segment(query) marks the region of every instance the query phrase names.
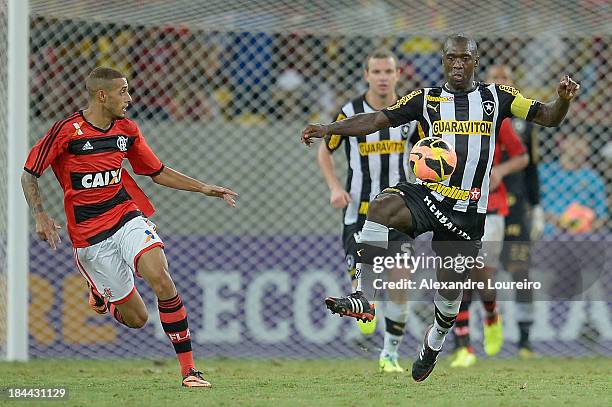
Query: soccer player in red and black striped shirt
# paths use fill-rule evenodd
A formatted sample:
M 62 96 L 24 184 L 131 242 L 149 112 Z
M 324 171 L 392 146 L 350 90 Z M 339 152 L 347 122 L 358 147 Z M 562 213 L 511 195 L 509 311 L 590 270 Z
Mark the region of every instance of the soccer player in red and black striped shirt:
M 36 233 L 55 250 L 60 240 L 58 232 L 59 226 L 45 211 L 37 180 L 50 165 L 63 190 L 68 233 L 73 245 L 76 265 L 90 287 L 90 304 L 98 314 L 109 312 L 117 321 L 131 328 L 142 328 L 148 319 L 147 308 L 134 285 L 133 272 L 141 275 L 157 295 L 161 323 L 175 349 L 182 371 L 184 387 L 209 387 L 210 385 L 195 368 L 186 311 L 170 276 L 162 242 L 155 227 L 148 219 L 154 210 L 147 198 L 122 166 L 123 160 L 127 158 L 136 174 L 149 176 L 158 184 L 176 189 L 197 192 L 213 197 L 221 198 L 234 207 L 237 194 L 229 189 L 201 182 L 163 165 L 150 148 L 135 122 L 126 117 L 126 111 L 131 101 L 126 77 L 112 68 L 98 67 L 91 72 L 86 81 L 89 98 L 89 107 L 55 123 L 47 133 L 31 150 L 26 161 L 21 181 L 25 196 L 36 222 Z

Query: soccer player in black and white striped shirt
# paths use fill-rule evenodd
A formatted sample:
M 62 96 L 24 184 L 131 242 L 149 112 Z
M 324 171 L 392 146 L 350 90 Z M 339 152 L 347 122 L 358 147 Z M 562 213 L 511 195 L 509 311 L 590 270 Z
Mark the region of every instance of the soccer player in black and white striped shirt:
M 558 126 L 566 115 L 571 102 L 580 86 L 566 74 L 557 85 L 557 99 L 547 104 L 524 98 L 517 89 L 504 85 L 477 83 L 474 79 L 474 72 L 479 63 L 478 49 L 475 40 L 463 35 L 454 35 L 447 38 L 443 46 L 442 61 L 446 83 L 442 86 L 416 90 L 403 97 L 394 105 L 379 112 L 361 114 L 327 125 L 314 124 L 304 127 L 301 137 L 307 146 L 316 138 L 321 138 L 331 134 L 358 136 L 417 120 L 427 135 L 444 139 L 453 145 L 457 154 L 457 168 L 451 177 L 442 183 L 399 184 L 395 187 L 385 190 L 370 203 L 367 218 L 361 233 L 358 251 L 358 275 L 369 276 L 378 257 L 401 241 L 403 247 L 416 236 L 433 230 L 432 247 L 439 257 L 476 257 L 481 245 L 488 199 L 489 179 L 497 131 L 505 117 L 517 117 L 548 127 Z M 426 379 L 433 369 L 447 333 L 453 326 L 461 301 L 462 289 L 455 286 L 464 281 L 467 272 L 459 273 L 457 267 L 440 266 L 437 270 L 437 280 L 445 286 L 437 289 L 434 299 L 435 316 L 433 325 L 426 332 L 421 351 L 412 368 L 413 380 L 420 381 Z M 363 319 L 371 319 L 375 310 L 367 299 L 374 299 L 375 287 L 369 284 L 358 284 L 358 290 L 346 298 L 326 298 L 326 304 L 331 311 Z
M 355 270 L 355 262 L 358 238 L 366 218 L 369 203 L 384 189 L 400 182 L 406 182 L 410 173 L 405 154 L 408 143 L 415 142 L 409 138 L 415 133 L 416 121 L 395 127 L 381 129 L 370 134 L 352 138 L 346 138 L 339 135 L 328 135 L 320 146 L 318 152 L 318 163 L 330 191 L 330 204 L 337 209 L 343 209 L 343 231 L 342 238 L 348 272 L 356 289 Z M 378 49 L 369 54 L 364 61 L 364 78 L 368 84 L 368 91 L 343 105 L 336 120 L 341 120 L 359 113 L 369 113 L 381 110 L 396 103 L 398 99 L 396 88 L 400 73 L 396 56 L 390 51 L 385 49 Z M 379 371 L 391 373 L 405 371 L 398 364 L 398 349 L 402 339 L 408 314 L 407 303 L 403 298 L 393 298 L 385 304 L 385 332 L 384 345 L 379 360 Z M 345 186 L 338 180 L 331 154 L 343 145 L 348 167 L 348 174 Z M 376 320 L 365 323 L 358 321 L 361 332 L 367 337 L 375 332 Z

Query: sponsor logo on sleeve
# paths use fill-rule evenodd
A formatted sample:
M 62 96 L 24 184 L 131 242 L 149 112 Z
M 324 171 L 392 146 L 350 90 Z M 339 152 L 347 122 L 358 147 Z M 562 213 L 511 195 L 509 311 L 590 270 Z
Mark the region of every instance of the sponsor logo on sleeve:
M 412 99 L 416 96 L 420 95 L 423 91 L 421 90 L 415 90 L 399 99 L 395 104 L 387 108 L 387 110 L 394 110 L 399 108 L 405 105 Z
M 81 122 L 76 122 L 72 123 L 75 130 L 76 135 L 82 135 L 84 134 L 80 127 L 80 125 L 83 123 Z
M 513 87 L 505 85 L 498 85 L 498 88 L 503 91 L 511 94 L 514 96 L 515 96 L 520 93 L 519 90 Z

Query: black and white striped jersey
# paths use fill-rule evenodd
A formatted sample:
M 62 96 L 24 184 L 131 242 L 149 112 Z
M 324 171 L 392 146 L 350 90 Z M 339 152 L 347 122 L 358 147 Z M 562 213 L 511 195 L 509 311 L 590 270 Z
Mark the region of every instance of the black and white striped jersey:
M 351 196 L 352 200 L 344 210 L 344 224 L 348 225 L 365 221 L 369 204 L 383 188 L 395 185 L 400 181 L 405 182 L 410 178 L 411 172 L 408 167 L 406 150 L 415 140 L 410 137 L 416 133 L 417 122 L 413 121 L 408 122 L 364 136 L 356 137 L 345 137 L 338 135 L 331 135 L 324 140 L 329 151 L 334 151 L 340 147 L 343 142 L 348 166 L 346 189 Z M 365 101 L 365 94 L 345 104 L 337 116 L 336 121 L 361 113 L 370 113 L 376 111 Z
M 536 113 L 540 104 L 534 100 L 527 99 L 515 88 L 504 85 L 477 83 L 471 91 L 454 93 L 446 87 L 435 87 L 416 90 L 403 97 L 395 104 L 383 110 L 393 126 L 398 126 L 416 120 L 420 123 L 419 132 L 421 137 L 426 136 L 440 137 L 454 146 L 457 156 L 457 166 L 451 177 L 443 182 L 435 183 L 416 181 L 427 186 L 438 200 L 452 205 L 453 209 L 462 212 L 475 210 L 480 213 L 486 213 L 488 200 L 489 184 L 489 176 L 493 160 L 496 136 L 504 118 L 514 116 L 530 121 Z

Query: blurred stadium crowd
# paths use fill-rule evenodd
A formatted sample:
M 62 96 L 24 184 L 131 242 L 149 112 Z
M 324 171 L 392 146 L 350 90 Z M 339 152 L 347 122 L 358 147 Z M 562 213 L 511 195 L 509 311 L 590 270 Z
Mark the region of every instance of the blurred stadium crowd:
M 31 112 L 37 118 L 50 120 L 85 103 L 80 87 L 84 76 L 95 66 L 106 65 L 121 70 L 129 78 L 134 102 L 129 114 L 134 118 L 171 122 L 205 122 L 218 121 L 246 124 L 264 124 L 268 122 L 305 123 L 310 120 L 329 121 L 342 103 L 365 90 L 366 82 L 355 83 L 362 75 L 363 59 L 367 51 L 382 45 L 397 53 L 402 71 L 399 92 L 442 82 L 439 51 L 441 38 L 406 36 L 385 37 L 251 32 L 205 32 L 183 28 L 123 25 L 37 17 L 31 22 Z M 533 38 L 514 38 L 507 36 L 478 38 L 482 67 L 495 63 L 509 65 L 513 70 L 517 85 L 526 96 L 550 101 L 556 81 L 571 67 L 573 77 L 581 83 L 581 93 L 562 129 L 541 130 L 541 155 L 546 163 L 555 161 L 564 150 L 567 156 L 575 155 L 580 167 L 594 171 L 593 177 L 600 180 L 592 194 L 598 217 L 605 219 L 604 226 L 611 227 L 607 214 L 612 206 L 610 186 L 612 179 L 612 144 L 609 133 L 612 110 L 608 92 L 601 91 L 610 67 L 610 46 L 603 37 L 563 37 L 544 34 Z M 560 147 L 569 136 L 582 139 L 580 148 Z M 563 199 L 563 189 L 553 185 L 557 199 Z M 63 107 L 50 94 L 64 94 Z M 545 166 L 544 171 L 553 171 L 554 166 Z
M 354 81 L 362 75 L 363 59 L 368 50 L 384 44 L 398 55 L 402 71 L 401 91 L 438 83 L 443 79 L 439 60 L 440 40 L 428 37 L 395 37 L 390 38 L 292 34 L 200 32 L 186 28 L 115 26 L 77 21 L 38 18 L 33 20 L 31 29 L 32 87 L 32 106 L 37 116 L 57 110 L 45 108 L 45 95 L 51 86 L 56 92 L 58 86 L 69 92 L 94 66 L 107 65 L 123 71 L 130 79 L 137 114 L 145 112 L 147 117 L 165 120 L 209 120 L 214 119 L 239 120 L 244 118 L 294 120 L 323 113 L 329 117 L 341 102 L 355 93 Z M 529 39 L 488 38 L 478 39 L 483 67 L 493 62 L 512 66 L 525 94 L 537 97 L 550 96 L 551 82 L 567 71 L 562 56 L 580 62 L 574 75 L 582 84 L 580 119 L 588 122 L 596 111 L 598 116 L 606 109 L 610 110 L 605 94 L 592 92 L 594 83 L 606 79 L 609 50 L 604 38 L 572 39 L 546 37 Z M 578 50 L 584 55 L 573 55 Z

